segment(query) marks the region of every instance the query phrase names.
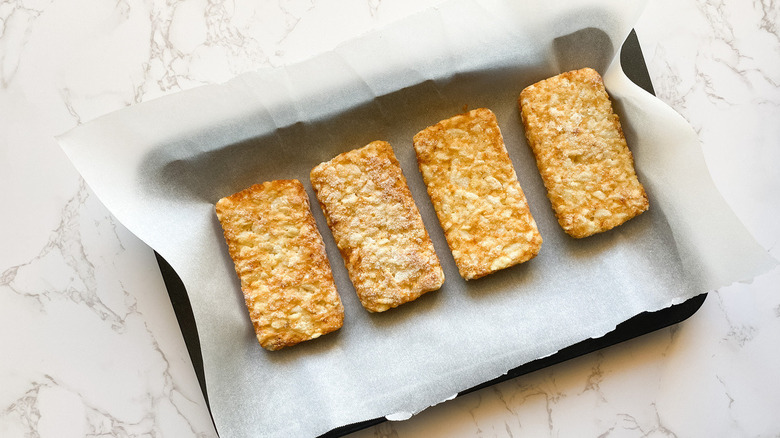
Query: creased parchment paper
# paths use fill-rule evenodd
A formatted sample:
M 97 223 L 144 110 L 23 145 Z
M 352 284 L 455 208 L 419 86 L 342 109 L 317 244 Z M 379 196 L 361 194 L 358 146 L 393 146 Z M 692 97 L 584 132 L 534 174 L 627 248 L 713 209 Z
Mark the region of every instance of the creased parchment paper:
M 520 365 L 588 338 L 601 336 L 637 313 L 658 310 L 735 281 L 748 280 L 776 263 L 759 247 L 725 204 L 710 180 L 695 133 L 679 115 L 631 83 L 613 60 L 643 7 L 626 1 L 542 2 L 456 0 L 341 46 L 334 51 L 293 66 L 247 74 L 221 85 L 206 86 L 124 109 L 79 127 L 57 138 L 73 163 L 105 205 L 124 225 L 162 255 L 180 275 L 188 291 L 197 322 L 212 413 L 220 436 L 314 436 L 339 426 L 383 416 L 401 419 Z M 345 308 L 345 327 L 319 339 L 276 352 L 266 352 L 257 344 L 214 209 L 215 201 L 257 182 L 294 177 L 306 184 Z M 582 240 L 569 239 L 557 225 L 523 133 L 516 100 L 523 87 L 561 71 L 591 66 L 603 73 L 636 161 L 637 171 L 649 194 L 650 210 L 615 230 Z M 308 173 L 316 164 L 377 139 L 392 143 L 448 278 L 441 290 L 382 314 L 370 314 L 361 307 L 311 189 Z M 541 255 L 529 262 L 468 283 L 460 279 L 416 166 L 411 137 L 420 130 L 454 114 L 484 106 L 495 111 L 520 181 L 544 239 Z

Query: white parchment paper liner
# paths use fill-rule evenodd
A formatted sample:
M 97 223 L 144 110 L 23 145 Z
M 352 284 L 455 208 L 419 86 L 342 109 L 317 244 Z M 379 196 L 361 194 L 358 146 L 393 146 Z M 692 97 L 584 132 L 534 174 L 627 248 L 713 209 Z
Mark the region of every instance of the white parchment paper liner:
M 584 339 L 601 336 L 638 313 L 661 309 L 730 283 L 748 279 L 774 266 L 774 261 L 759 247 L 726 205 L 710 180 L 695 133 L 678 114 L 628 81 L 614 58 L 643 7 L 633 2 L 601 0 L 577 2 L 516 2 L 455 0 L 297 65 L 244 75 L 222 85 L 206 86 L 121 110 L 81 126 L 57 138 L 67 154 L 99 198 L 124 225 L 162 255 L 180 275 L 188 291 L 199 330 L 210 406 L 221 436 L 313 436 L 346 424 L 383 416 L 401 419 L 531 360 L 548 355 Z M 260 181 L 296 177 L 306 184 L 346 311 L 345 326 L 337 332 L 280 352 L 266 352 L 258 346 L 212 205 L 220 198 Z M 601 70 L 622 122 L 639 174 L 650 196 L 651 210 L 615 230 L 583 240 L 568 239 L 556 223 L 521 127 L 516 100 L 523 87 L 559 72 L 586 66 Z M 361 308 L 309 184 L 308 173 L 315 164 L 379 138 L 392 142 L 448 277 L 442 289 L 384 314 L 370 314 Z M 536 260 L 466 284 L 458 275 L 416 167 L 411 138 L 418 130 L 469 108 L 489 107 L 497 114 L 508 149 L 545 242 Z

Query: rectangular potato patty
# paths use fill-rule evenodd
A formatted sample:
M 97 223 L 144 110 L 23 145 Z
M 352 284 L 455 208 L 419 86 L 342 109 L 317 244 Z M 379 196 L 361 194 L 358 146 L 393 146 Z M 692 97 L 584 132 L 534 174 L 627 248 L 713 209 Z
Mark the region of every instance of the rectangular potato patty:
M 439 289 L 444 281 L 444 275 L 430 239 L 407 185 L 404 175 L 389 143 L 381 141 L 375 141 L 362 148 L 343 153 L 330 160 L 315 167 L 311 172 L 311 181 L 362 305 L 371 312 L 381 312 L 417 298 L 424 293 Z
M 216 212 L 223 229 L 226 242 L 240 280 L 247 308 L 259 342 L 264 349 L 275 350 L 315 338 L 340 328 L 343 322 L 343 308 L 334 282 L 322 239 L 310 210 L 308 196 L 299 180 L 279 180 L 259 184 L 219 200 L 216 205 Z
M 536 256 L 540 249 L 542 240 L 507 152 L 494 114 L 488 109 L 481 108 L 447 119 L 414 135 L 414 144 L 421 173 L 461 276 L 466 280 L 475 279 L 528 260 Z
M 613 112 L 612 105 L 600 75 L 594 69 L 587 68 L 565 73 L 539 82 L 524 89 L 518 100 L 527 138 L 534 155 L 551 203 L 560 225 L 571 236 L 581 238 L 611 229 L 644 212 L 649 206 L 646 194 L 635 172 L 632 154 L 627 146 L 617 114 Z

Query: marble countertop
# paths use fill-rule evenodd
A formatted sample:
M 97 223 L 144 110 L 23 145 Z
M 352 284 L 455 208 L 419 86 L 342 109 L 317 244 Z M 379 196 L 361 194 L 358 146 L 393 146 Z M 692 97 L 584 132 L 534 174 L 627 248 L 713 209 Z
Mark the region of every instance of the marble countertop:
M 442 0 L 352 0 L 337 2 L 298 0 L 266 2 L 203 0 L 171 1 L 15 0 L 0 2 L 0 205 L 4 206 L 0 229 L 0 430 L 1 437 L 161 436 L 165 437 L 216 436 L 153 253 L 112 217 L 81 179 L 53 137 L 102 114 L 163 95 L 227 79 L 253 69 L 288 64 L 321 53 L 350 38 L 437 4 Z M 780 436 L 780 378 L 780 267 L 747 283 L 711 291 L 700 311 L 682 323 L 437 405 L 404 422 L 387 422 L 349 435 L 353 437 L 680 436 Z M 636 27 L 657 96 L 685 117 L 700 136 L 703 152 L 716 185 L 748 230 L 776 258 L 780 258 L 780 198 L 780 124 L 780 8 L 771 0 L 759 2 L 651 0 Z

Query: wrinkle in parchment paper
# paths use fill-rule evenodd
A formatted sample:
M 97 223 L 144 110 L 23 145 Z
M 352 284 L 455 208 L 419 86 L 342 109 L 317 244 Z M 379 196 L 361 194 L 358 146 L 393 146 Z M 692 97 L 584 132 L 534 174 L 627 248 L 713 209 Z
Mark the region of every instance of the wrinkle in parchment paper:
M 62 147 L 102 202 L 125 226 L 162 255 L 174 267 L 187 288 L 198 328 L 211 410 L 220 436 L 315 436 L 336 427 L 378 417 L 404 418 L 531 360 L 548 355 L 584 339 L 601 336 L 638 313 L 662 309 L 731 282 L 749 279 L 775 263 L 753 240 L 725 204 L 711 182 L 694 132 L 679 115 L 628 81 L 614 59 L 643 5 L 615 0 L 552 3 L 455 0 L 297 65 L 247 74 L 221 85 L 206 86 L 128 108 L 78 127 L 59 138 Z M 300 178 L 315 201 L 307 175 L 314 165 L 376 139 L 392 143 L 447 277 L 443 288 L 386 313 L 370 314 L 360 306 L 320 209 L 313 209 L 345 308 L 345 326 L 333 334 L 277 352 L 266 352 L 257 343 L 214 211 L 215 201 L 257 182 L 283 178 Z M 524 86 L 562 71 L 587 66 L 595 67 L 604 75 L 650 200 L 650 210 L 615 230 L 581 240 L 569 239 L 557 225 L 522 130 L 516 100 Z M 519 179 L 545 242 L 535 260 L 465 283 L 459 276 L 418 171 L 411 140 L 415 132 L 453 115 L 480 106 L 494 110 Z

